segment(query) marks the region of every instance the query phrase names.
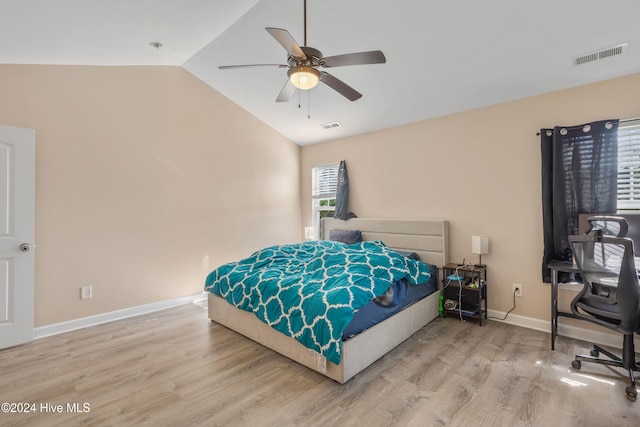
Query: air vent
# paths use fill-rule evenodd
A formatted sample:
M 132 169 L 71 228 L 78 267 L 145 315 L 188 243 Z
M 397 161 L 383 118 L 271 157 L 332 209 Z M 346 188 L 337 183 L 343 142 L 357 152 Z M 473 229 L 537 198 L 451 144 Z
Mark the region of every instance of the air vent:
M 596 61 L 600 60 L 614 56 L 620 55 L 626 51 L 629 43 L 623 43 L 609 48 L 575 57 L 572 60 L 573 65 L 577 66 Z
M 330 129 L 339 127 L 343 127 L 342 126 L 339 122 L 335 121 L 334 122 L 328 123 L 321 125 L 324 129 Z

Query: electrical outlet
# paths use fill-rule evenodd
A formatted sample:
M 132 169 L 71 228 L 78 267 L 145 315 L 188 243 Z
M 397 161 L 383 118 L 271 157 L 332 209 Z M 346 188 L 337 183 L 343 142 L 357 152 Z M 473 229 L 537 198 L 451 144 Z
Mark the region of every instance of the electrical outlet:
M 80 295 L 81 299 L 91 299 L 92 297 L 92 286 L 85 286 L 80 288 Z
M 523 285 L 519 284 L 513 284 L 513 292 L 515 296 L 522 297 L 523 293 Z

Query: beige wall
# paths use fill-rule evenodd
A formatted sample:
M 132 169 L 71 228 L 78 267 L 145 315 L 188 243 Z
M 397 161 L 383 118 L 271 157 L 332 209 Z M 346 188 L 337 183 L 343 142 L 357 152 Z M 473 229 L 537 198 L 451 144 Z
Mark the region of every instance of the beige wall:
M 523 283 L 523 297 L 519 298 L 515 314 L 545 320 L 550 316 L 549 285 L 541 282 L 542 235 L 540 157 L 538 129 L 558 125 L 575 125 L 599 119 L 640 117 L 640 74 L 465 112 L 354 137 L 303 147 L 301 153 L 302 225 L 311 225 L 311 167 L 346 159 L 350 182 L 350 210 L 362 217 L 442 218 L 450 221 L 451 260 L 477 262 L 477 255 L 471 254 L 471 234 L 487 234 L 490 238 L 490 254 L 483 257 L 483 262 L 488 263 L 489 309 L 505 312 L 512 307 L 512 283 Z
M 201 292 L 206 274 L 218 265 L 245 256 L 266 245 L 300 240 L 299 147 L 279 134 L 179 67 L 97 67 L 0 65 L 0 124 L 36 129 L 36 243 L 35 324 L 39 326 Z M 93 285 L 93 300 L 79 299 L 79 287 Z

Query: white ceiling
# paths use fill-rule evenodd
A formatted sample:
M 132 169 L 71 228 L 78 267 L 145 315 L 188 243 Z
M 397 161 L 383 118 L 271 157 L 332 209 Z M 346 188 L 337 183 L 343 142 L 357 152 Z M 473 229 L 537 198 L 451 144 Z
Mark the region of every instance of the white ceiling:
M 387 64 L 332 68 L 329 72 L 365 95 L 353 103 L 323 84 L 284 103 L 274 102 L 286 79 L 286 68 L 217 69 L 219 65 L 262 63 L 286 63 L 287 53 L 263 28 L 276 27 L 287 29 L 299 44 L 303 45 L 303 0 L 0 0 L 0 63 L 116 65 L 180 65 L 296 143 L 302 145 L 354 135 L 488 105 L 640 72 L 640 1 L 636 0 L 547 0 L 527 1 L 497 0 L 308 0 L 308 45 L 321 50 L 325 56 L 380 49 L 386 54 Z M 625 54 L 576 67 L 571 65 L 571 58 L 622 43 L 629 43 Z M 325 131 L 322 124 L 338 120 L 343 126 Z M 155 50 L 148 43 L 159 40 L 165 46 Z

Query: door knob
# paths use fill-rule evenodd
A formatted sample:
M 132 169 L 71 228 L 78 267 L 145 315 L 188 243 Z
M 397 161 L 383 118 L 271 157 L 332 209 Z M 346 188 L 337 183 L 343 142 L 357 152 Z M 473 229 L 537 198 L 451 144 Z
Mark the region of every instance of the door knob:
M 19 246 L 19 247 L 22 252 L 27 252 L 31 249 L 31 245 L 27 243 L 24 243 Z

